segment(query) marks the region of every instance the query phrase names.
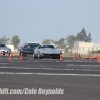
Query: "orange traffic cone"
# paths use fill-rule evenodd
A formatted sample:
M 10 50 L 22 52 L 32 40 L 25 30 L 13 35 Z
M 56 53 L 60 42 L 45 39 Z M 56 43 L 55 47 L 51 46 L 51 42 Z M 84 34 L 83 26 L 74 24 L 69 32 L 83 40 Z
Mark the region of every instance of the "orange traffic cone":
M 74 59 L 77 59 L 77 56 L 75 52 Z
M 12 52 L 12 56 L 15 56 L 14 52 Z
M 12 53 L 10 53 L 9 61 L 10 60 L 12 60 Z
M 78 58 L 79 59 L 81 59 L 81 55 L 79 53 Z
M 2 56 L 2 53 L 0 51 L 0 56 Z
M 20 53 L 20 60 L 24 59 L 23 58 L 22 53 Z
M 6 52 L 6 56 L 8 56 L 8 52 Z
M 64 60 L 63 59 L 61 54 L 60 57 L 60 61 Z
M 100 54 L 98 57 L 98 61 L 100 64 Z
M 93 60 L 95 59 L 96 61 L 97 57 L 95 56 L 90 59 Z
M 90 57 L 88 56 L 87 56 L 83 59 L 86 60 L 88 59 L 89 61 Z

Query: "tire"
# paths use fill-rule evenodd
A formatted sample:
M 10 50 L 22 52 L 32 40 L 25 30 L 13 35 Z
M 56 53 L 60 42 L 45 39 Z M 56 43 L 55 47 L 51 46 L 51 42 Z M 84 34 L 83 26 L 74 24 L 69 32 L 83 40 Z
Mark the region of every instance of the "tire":
M 37 56 L 39 60 L 41 57 L 40 52 L 39 51 Z
M 11 53 L 7 54 L 10 56 Z
M 35 53 L 33 51 L 33 59 L 37 58 L 36 57 Z

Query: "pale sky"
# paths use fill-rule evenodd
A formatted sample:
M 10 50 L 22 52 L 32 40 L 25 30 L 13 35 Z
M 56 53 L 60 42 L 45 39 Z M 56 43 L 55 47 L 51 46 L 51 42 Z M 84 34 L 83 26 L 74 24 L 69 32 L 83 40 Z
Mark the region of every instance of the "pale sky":
M 89 32 L 91 33 L 93 42 L 95 42 L 98 40 L 100 40 L 100 0 L 0 0 L 0 38 L 3 38 L 1 37 L 6 36 L 10 38 L 15 35 L 18 35 L 21 40 L 21 44 L 23 44 L 25 42 L 31 42 L 33 41 L 38 42 L 42 42 L 44 38 L 45 39 L 47 38 L 50 39 L 58 40 L 61 38 L 65 38 L 69 35 L 77 35 L 77 33 L 81 31 L 83 27 L 85 28 L 87 35 Z

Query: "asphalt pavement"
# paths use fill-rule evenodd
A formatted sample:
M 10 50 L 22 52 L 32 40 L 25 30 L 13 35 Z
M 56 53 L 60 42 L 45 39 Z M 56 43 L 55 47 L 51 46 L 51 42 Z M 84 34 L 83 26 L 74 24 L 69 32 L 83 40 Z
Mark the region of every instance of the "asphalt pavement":
M 27 57 L 22 59 L 24 60 L 20 60 L 19 57 L 15 56 L 14 55 L 13 60 L 9 61 L 7 56 L 0 57 L 0 58 L 0 87 L 1 89 L 5 88 L 12 89 L 27 89 L 25 88 L 32 89 L 36 89 L 38 92 L 35 94 L 4 94 L 0 94 L 0 100 L 100 100 L 100 63 L 96 62 L 98 61 L 84 60 L 75 60 L 72 58 L 64 58 L 63 61 L 53 59 L 34 59 L 31 57 Z M 58 92 L 55 94 L 47 94 L 47 96 L 43 90 L 42 92 L 43 88 L 45 91 L 46 89 L 49 90 L 49 89 L 58 91 L 59 90 L 60 91 L 60 95 L 59 92 Z M 42 91 L 41 94 L 39 93 L 40 89 Z M 61 91 L 62 92 L 64 93 L 61 94 Z

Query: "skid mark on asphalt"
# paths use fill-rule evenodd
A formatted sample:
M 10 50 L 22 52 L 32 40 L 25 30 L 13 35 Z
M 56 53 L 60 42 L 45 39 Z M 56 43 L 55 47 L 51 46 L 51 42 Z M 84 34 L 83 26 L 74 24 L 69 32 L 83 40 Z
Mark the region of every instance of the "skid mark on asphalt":
M 99 76 L 100 78 L 100 75 L 94 74 L 62 74 L 50 73 L 19 73 L 7 72 L 0 72 L 0 74 L 15 74 L 26 75 L 24 74 L 28 75 L 32 74 L 37 75 L 54 75 L 67 76 L 97 76 L 95 77 Z

